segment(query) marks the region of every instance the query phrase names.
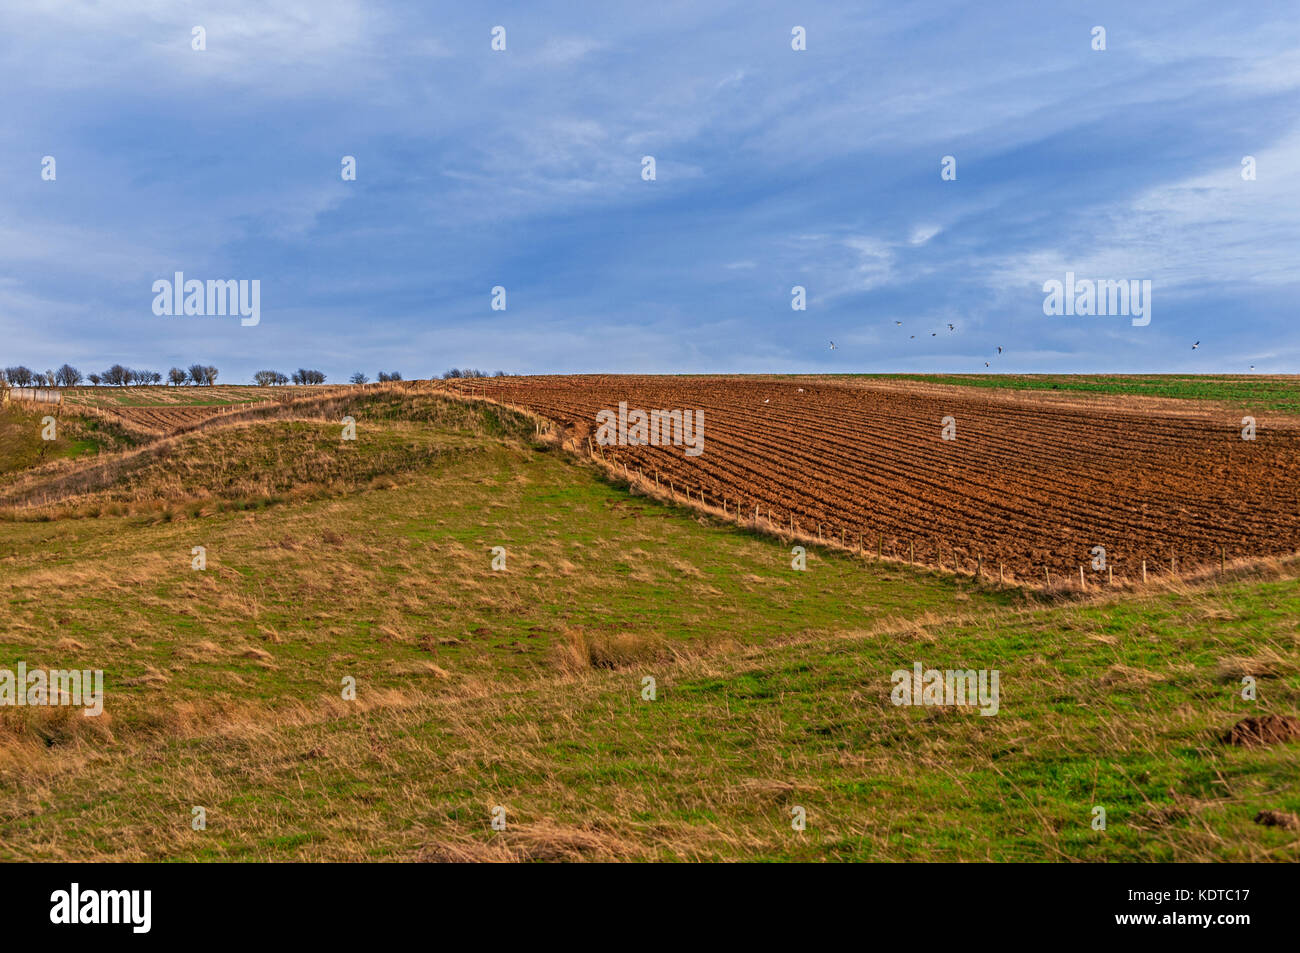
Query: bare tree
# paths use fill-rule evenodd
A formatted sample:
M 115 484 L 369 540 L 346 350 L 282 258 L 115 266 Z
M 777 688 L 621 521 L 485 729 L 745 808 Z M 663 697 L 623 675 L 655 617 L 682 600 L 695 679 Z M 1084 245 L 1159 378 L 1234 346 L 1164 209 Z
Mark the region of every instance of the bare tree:
M 84 378 L 80 371 L 65 362 L 55 373 L 57 383 L 61 386 L 66 387 L 74 387 L 81 383 Z

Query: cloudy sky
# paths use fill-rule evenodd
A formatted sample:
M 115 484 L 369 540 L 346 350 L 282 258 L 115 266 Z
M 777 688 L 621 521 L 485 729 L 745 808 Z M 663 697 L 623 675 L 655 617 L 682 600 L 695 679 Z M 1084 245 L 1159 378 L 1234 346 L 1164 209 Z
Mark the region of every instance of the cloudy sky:
M 426 377 L 461 364 L 517 372 L 721 372 L 948 371 L 1072 372 L 1297 372 L 1300 361 L 1300 20 L 1294 2 L 1097 3 L 543 2 L 453 5 L 352 0 L 187 3 L 168 0 L 6 0 L 0 7 L 0 363 L 98 370 L 114 362 L 160 370 L 197 361 L 218 365 L 226 382 L 246 381 L 256 368 L 319 367 L 337 381 L 357 369 Z M 261 280 L 261 324 L 243 328 L 237 318 L 155 316 L 152 283 L 179 270 L 188 278 Z M 1083 278 L 1153 281 L 1152 323 L 1134 328 L 1127 317 L 1044 316 L 1042 284 L 1069 271 Z M 792 286 L 807 287 L 807 311 L 791 310 Z M 507 310 L 491 310 L 491 288 L 506 287 Z M 807 50 L 791 50 L 792 27 L 806 28 Z M 957 179 L 941 180 L 943 156 L 956 157 Z M 356 181 L 341 178 L 343 155 L 356 157 Z M 495 25 L 506 27 L 506 51 L 490 49 Z M 656 180 L 641 178 L 645 155 L 656 157 Z M 1242 178 L 1242 157 L 1255 157 L 1256 179 Z M 1092 49 L 1096 25 L 1106 28 L 1106 50 Z M 55 157 L 55 180 L 42 178 L 43 157 Z M 206 50 L 193 50 L 193 27 L 205 29 Z

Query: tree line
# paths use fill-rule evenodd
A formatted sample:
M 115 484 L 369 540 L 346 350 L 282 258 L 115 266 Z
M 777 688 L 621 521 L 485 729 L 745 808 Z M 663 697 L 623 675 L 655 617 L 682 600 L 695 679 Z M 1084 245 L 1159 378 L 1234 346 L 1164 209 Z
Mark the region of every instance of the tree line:
M 505 372 L 501 370 L 496 371 L 490 375 L 482 370 L 467 368 L 452 368 L 442 374 L 443 379 L 481 378 L 490 377 L 503 377 L 507 376 Z
M 161 372 L 127 367 L 121 364 L 115 364 L 103 372 L 84 375 L 76 368 L 66 363 L 57 370 L 35 371 L 21 365 L 0 368 L 0 381 L 16 387 L 74 387 L 87 382 L 94 386 L 124 386 L 158 384 L 165 378 Z M 189 385 L 214 385 L 218 375 L 218 368 L 208 365 L 194 364 L 185 369 L 174 367 L 167 372 L 166 379 L 171 386 Z
M 58 369 L 39 372 L 22 365 L 0 368 L 0 383 L 20 387 L 73 387 L 87 382 L 94 386 L 127 386 L 157 384 L 163 381 L 164 375 L 156 371 L 131 368 L 117 363 L 103 372 L 84 375 L 76 368 L 66 363 Z M 259 386 L 300 385 L 324 384 L 327 376 L 319 370 L 300 368 L 290 375 L 274 370 L 259 370 L 253 374 L 253 383 Z M 213 386 L 220 372 L 212 365 L 192 364 L 187 368 L 172 367 L 165 375 L 169 386 Z M 452 368 L 443 373 L 443 379 L 498 377 L 508 376 L 499 369 L 490 375 L 481 370 L 470 368 Z M 380 371 L 377 377 L 378 382 L 403 381 L 401 373 Z M 370 378 L 359 370 L 349 378 L 352 384 L 366 384 Z
M 253 383 L 259 386 L 279 386 L 291 383 L 295 385 L 304 385 L 323 384 L 326 380 L 326 375 L 318 370 L 300 368 L 291 375 L 286 375 L 281 372 L 273 370 L 261 370 L 254 373 L 253 378 Z
M 83 380 L 81 373 L 66 363 L 56 371 L 50 370 L 42 373 L 20 365 L 0 368 L 0 381 L 17 387 L 74 386 Z

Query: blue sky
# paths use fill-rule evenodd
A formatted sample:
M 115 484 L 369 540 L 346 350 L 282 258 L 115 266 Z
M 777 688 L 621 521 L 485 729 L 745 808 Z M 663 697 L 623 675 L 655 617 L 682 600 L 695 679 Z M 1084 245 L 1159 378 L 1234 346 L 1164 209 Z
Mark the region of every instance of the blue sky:
M 318 367 L 338 381 L 357 369 L 427 377 L 455 364 L 523 373 L 941 371 L 1097 372 L 1296 372 L 1300 359 L 1300 16 L 1294 3 L 618 3 L 435 4 L 339 0 L 209 3 L 48 0 L 0 7 L 0 334 L 0 363 L 99 370 L 115 362 L 161 370 L 198 361 L 218 365 L 224 382 L 245 382 L 256 368 Z M 1042 284 L 1071 270 L 1081 277 L 1153 281 L 1152 323 L 1134 328 L 1126 317 L 1044 316 Z M 261 280 L 261 320 L 154 316 L 152 282 L 180 270 L 188 277 Z M 793 285 L 807 287 L 807 311 L 790 310 Z M 341 180 L 342 156 L 357 157 L 357 181 Z M 507 288 L 507 311 L 489 309 L 494 285 Z M 957 158 L 957 180 L 941 181 L 942 156 Z M 506 51 L 489 49 L 494 25 L 506 27 Z M 793 26 L 806 27 L 807 51 L 791 50 Z M 642 156 L 656 157 L 656 181 L 641 180 Z M 207 50 L 190 49 L 193 26 L 205 27 Z M 1106 27 L 1106 51 L 1091 49 L 1093 26 Z M 1241 178 L 1244 155 L 1256 157 L 1257 179 Z M 40 177 L 45 155 L 56 158 L 56 180 Z

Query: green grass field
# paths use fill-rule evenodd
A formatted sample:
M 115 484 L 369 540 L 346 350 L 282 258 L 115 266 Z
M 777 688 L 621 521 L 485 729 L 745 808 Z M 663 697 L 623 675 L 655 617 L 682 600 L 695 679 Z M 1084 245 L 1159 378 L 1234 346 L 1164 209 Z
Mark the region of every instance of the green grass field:
M 932 383 L 996 389 L 1055 391 L 1213 401 L 1249 410 L 1300 414 L 1300 378 L 1220 375 L 1024 375 L 866 374 L 836 376 L 908 380 Z
M 1260 810 L 1300 813 L 1300 743 L 1238 749 L 1220 736 L 1245 715 L 1294 714 L 1300 706 L 1300 597 L 1296 564 L 1270 564 L 1197 585 L 1081 600 L 1051 598 L 813 547 L 801 573 L 783 542 L 641 497 L 535 436 L 531 421 L 490 406 L 382 394 L 344 398 L 319 419 L 279 419 L 189 435 L 128 468 L 111 484 L 82 487 L 59 517 L 0 521 L 0 668 L 104 668 L 107 710 L 97 719 L 66 708 L 0 708 L 0 859 L 298 860 L 303 859 L 1296 860 L 1298 831 L 1254 823 Z M 919 661 L 926 667 L 1000 670 L 1000 711 L 893 706 L 890 673 Z M 341 414 L 357 418 L 356 443 L 340 441 Z M 1258 701 L 1241 699 L 1241 676 L 1259 678 Z M 191 569 L 193 546 L 206 547 L 206 570 Z M 794 807 L 806 810 L 807 830 L 791 829 Z M 505 547 L 505 571 L 490 568 L 495 546 Z M 206 830 L 191 828 L 193 808 L 206 809 Z M 506 830 L 490 826 L 495 807 L 505 807 Z M 1106 830 L 1092 829 L 1095 806 L 1107 812 Z M 356 679 L 356 700 L 342 698 L 344 678 Z M 644 678 L 656 679 L 656 698 L 642 700 Z

